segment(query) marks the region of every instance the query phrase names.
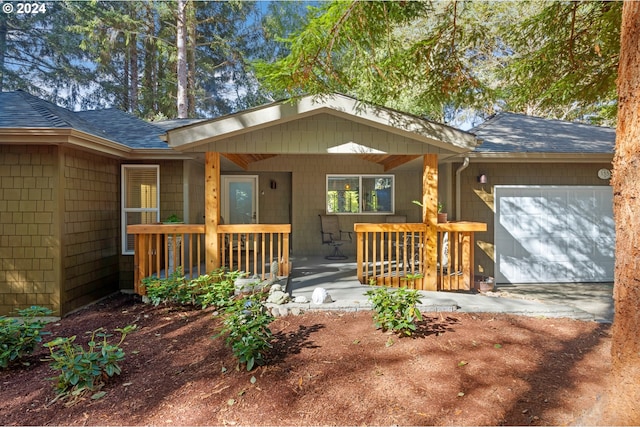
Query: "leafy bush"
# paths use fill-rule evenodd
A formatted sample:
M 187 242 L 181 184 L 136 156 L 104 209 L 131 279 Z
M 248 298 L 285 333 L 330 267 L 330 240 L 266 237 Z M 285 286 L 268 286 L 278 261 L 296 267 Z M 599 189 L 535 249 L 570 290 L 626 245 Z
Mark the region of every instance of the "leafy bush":
M 365 292 L 373 306 L 374 312 L 374 321 L 376 328 L 381 328 L 385 331 L 389 330 L 409 336 L 416 330 L 416 322 L 422 320 L 422 316 L 416 305 L 421 303 L 420 296 L 417 290 L 411 290 L 403 287 L 393 291 L 385 287 L 372 290 Z
M 47 308 L 38 306 L 33 306 L 29 308 L 17 311 L 22 320 L 5 318 L 5 316 L 0 316 L 0 368 L 7 368 L 9 364 L 18 360 L 28 354 L 32 353 L 38 343 L 42 342 L 42 336 L 50 333 L 41 331 L 47 323 L 42 320 L 34 318 L 41 316 L 48 316 L 52 314 L 51 310 Z
M 220 308 L 227 306 L 230 302 L 235 290 L 234 285 L 236 279 L 242 273 L 236 272 L 225 273 L 220 270 L 189 280 L 183 275 L 182 268 L 178 267 L 174 272 L 164 279 L 153 277 L 148 277 L 142 280 L 142 284 L 145 286 L 148 297 L 154 305 L 164 304 L 191 304 L 205 308 L 209 306 Z
M 268 326 L 274 319 L 262 303 L 264 293 L 254 293 L 235 300 L 233 304 L 226 308 L 224 315 L 223 330 L 213 338 L 226 334 L 225 344 L 230 347 L 239 364 L 246 364 L 247 371 L 252 370 L 254 366 L 264 364 L 264 352 L 271 347 L 272 333 Z
M 120 363 L 126 356 L 121 346 L 127 335 L 136 330 L 136 325 L 129 325 L 123 328 L 116 329 L 120 336 L 116 343 L 109 342 L 114 334 L 109 334 L 102 328 L 92 331 L 86 350 L 83 346 L 74 343 L 76 336 L 68 337 L 59 337 L 43 345 L 50 349 L 50 357 L 53 361 L 50 366 L 55 370 L 60 371 L 59 375 L 50 379 L 56 380 L 56 387 L 60 395 L 71 394 L 75 396 L 81 396 L 84 392 L 98 390 L 104 384 L 103 380 L 121 373 Z
M 201 276 L 192 280 L 190 284 L 194 297 L 195 303 L 203 308 L 211 306 L 218 308 L 222 308 L 227 306 L 232 303 L 232 298 L 235 291 L 235 281 L 242 273 L 236 271 L 225 273 L 221 271 L 211 273 Z
M 146 292 L 148 297 L 155 306 L 161 303 L 169 303 L 186 304 L 192 302 L 192 295 L 187 282 L 186 278 L 183 274 L 182 267 L 178 267 L 164 279 L 153 277 L 143 278 L 142 283 L 146 287 Z

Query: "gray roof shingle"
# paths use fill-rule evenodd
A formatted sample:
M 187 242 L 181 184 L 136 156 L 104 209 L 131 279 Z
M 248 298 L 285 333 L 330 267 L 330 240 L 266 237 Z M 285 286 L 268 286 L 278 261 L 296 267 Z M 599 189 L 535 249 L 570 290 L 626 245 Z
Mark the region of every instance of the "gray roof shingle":
M 159 138 L 166 133 L 164 129 L 137 118 L 129 114 L 113 108 L 109 109 L 74 112 L 19 90 L 10 92 L 0 92 L 0 128 L 70 128 L 110 140 L 135 149 L 169 149 L 168 144 Z
M 483 142 L 473 151 L 477 153 L 587 153 L 608 154 L 613 153 L 615 144 L 615 129 L 565 121 L 547 119 L 519 114 L 501 112 L 492 117 L 482 124 L 468 131 L 476 136 Z
M 164 129 L 154 124 L 149 123 L 136 117 L 115 108 L 109 108 L 109 109 L 81 111 L 76 113 L 79 117 L 91 121 L 101 128 L 111 139 L 134 149 L 169 149 L 168 144 L 159 138 L 166 133 Z

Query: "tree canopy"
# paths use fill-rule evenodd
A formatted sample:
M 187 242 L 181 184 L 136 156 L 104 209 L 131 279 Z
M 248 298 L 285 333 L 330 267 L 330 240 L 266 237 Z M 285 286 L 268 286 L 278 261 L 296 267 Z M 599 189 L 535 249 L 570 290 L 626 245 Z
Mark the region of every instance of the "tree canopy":
M 610 124 L 615 119 L 616 103 L 615 81 L 618 61 L 621 13 L 621 2 L 569 2 L 547 1 L 516 2 L 442 1 L 407 2 L 339 0 L 317 6 L 304 29 L 286 38 L 291 54 L 275 62 L 259 62 L 256 66 L 260 78 L 269 89 L 290 97 L 301 93 L 322 94 L 336 91 L 352 95 L 359 99 L 411 112 L 438 120 L 450 121 L 466 108 L 485 116 L 501 109 L 550 117 Z
M 64 1 L 46 4 L 46 11 L 34 14 L 0 14 L 0 90 L 13 90 L 22 88 L 65 107 L 87 109 L 113 106 L 145 118 L 177 117 L 178 59 L 178 0 L 124 1 Z M 255 79 L 250 62 L 258 58 L 272 60 L 287 52 L 286 47 L 274 34 L 284 34 L 301 25 L 307 5 L 296 2 L 275 2 L 268 4 L 238 0 L 222 1 L 181 0 L 185 14 L 182 24 L 186 32 L 185 55 L 186 66 L 181 69 L 186 75 L 187 116 L 211 117 L 254 106 L 270 99 Z

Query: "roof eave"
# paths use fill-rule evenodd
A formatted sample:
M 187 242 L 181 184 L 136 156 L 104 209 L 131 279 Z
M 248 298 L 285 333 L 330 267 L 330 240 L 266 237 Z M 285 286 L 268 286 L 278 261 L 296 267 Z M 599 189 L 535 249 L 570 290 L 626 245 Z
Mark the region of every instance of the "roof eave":
M 170 147 L 180 151 L 188 150 L 198 146 L 252 131 L 323 113 L 327 113 L 359 122 L 374 127 L 399 134 L 456 152 L 466 152 L 478 145 L 478 140 L 474 135 L 445 125 L 432 122 L 418 117 L 384 108 L 361 103 L 352 98 L 341 95 L 323 96 L 320 101 L 311 96 L 304 97 L 295 102 L 279 102 L 181 128 L 167 131 L 167 139 Z
M 1 144 L 22 145 L 70 145 L 86 151 L 97 152 L 101 154 L 131 160 L 154 159 L 170 159 L 177 160 L 194 158 L 191 156 L 182 154 L 168 148 L 164 149 L 157 148 L 151 149 L 132 148 L 122 144 L 81 131 L 70 128 L 0 128 L 0 136 L 3 140 Z
M 610 163 L 613 159 L 613 153 L 542 153 L 534 152 L 520 153 L 498 152 L 471 152 L 464 155 L 464 157 L 468 157 L 475 162 L 510 163 Z

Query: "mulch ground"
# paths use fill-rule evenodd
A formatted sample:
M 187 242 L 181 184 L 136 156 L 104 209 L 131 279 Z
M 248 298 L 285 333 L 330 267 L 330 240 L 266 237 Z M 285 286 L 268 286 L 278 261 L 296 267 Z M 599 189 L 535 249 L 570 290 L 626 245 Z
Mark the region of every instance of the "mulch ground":
M 0 425 L 562 425 L 582 423 L 601 399 L 610 367 L 610 326 L 591 322 L 488 314 L 426 313 L 415 337 L 403 338 L 375 329 L 370 312 L 313 312 L 276 319 L 270 326 L 276 337 L 266 365 L 249 372 L 238 367 L 223 338 L 211 339 L 220 329 L 220 321 L 211 311 L 142 304 L 137 296 L 118 294 L 46 326 L 52 337 L 78 335 L 78 342 L 86 341 L 86 332 L 105 326 L 108 330 L 136 323 L 139 329 L 127 338 L 121 375 L 111 379 L 103 388 L 105 395 L 96 400 L 87 395 L 70 405 L 68 400 L 57 399 L 50 377 L 56 375 L 45 359 L 49 351 L 41 348 L 25 360 L 30 364 L 0 371 Z

